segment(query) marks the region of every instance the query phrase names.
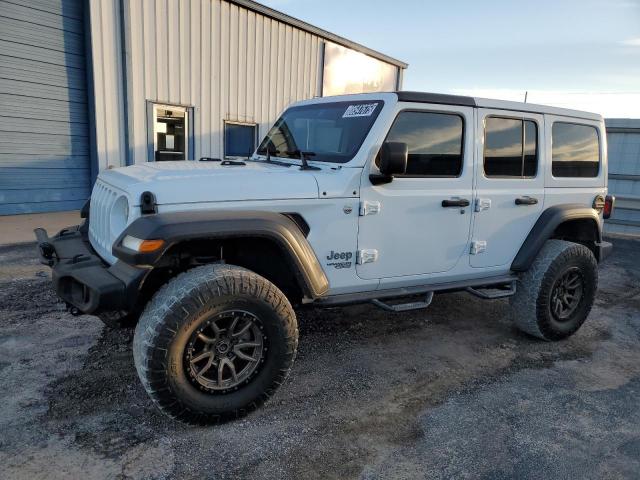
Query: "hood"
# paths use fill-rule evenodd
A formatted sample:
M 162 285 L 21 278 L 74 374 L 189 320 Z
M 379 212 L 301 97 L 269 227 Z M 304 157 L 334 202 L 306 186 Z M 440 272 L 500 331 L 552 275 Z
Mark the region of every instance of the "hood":
M 147 190 L 155 195 L 158 204 L 172 204 L 204 202 L 251 200 L 305 199 L 319 197 L 318 184 L 312 172 L 300 170 L 299 166 L 293 165 L 289 167 L 261 162 L 245 161 L 246 165 L 224 165 L 220 162 L 176 161 L 143 164 L 102 171 L 98 178 L 114 187 L 126 191 L 134 205 L 139 204 L 140 195 Z

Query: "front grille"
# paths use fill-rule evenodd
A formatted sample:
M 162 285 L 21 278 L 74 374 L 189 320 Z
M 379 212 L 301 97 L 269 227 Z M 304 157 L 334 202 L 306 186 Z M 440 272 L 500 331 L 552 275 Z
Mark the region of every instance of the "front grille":
M 112 187 L 98 180 L 97 180 L 92 192 L 90 204 L 89 237 L 91 243 L 93 247 L 102 258 L 110 264 L 114 263 L 116 259 L 112 253 L 112 245 L 115 239 L 111 231 L 110 224 L 111 209 L 120 193 Z

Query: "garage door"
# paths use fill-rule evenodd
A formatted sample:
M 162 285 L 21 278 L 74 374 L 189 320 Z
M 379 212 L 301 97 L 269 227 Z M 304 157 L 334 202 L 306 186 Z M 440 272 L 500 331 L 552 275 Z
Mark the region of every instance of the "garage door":
M 90 175 L 83 11 L 84 2 L 80 0 L 0 0 L 0 215 L 78 209 L 89 195 Z
M 606 119 L 608 151 L 609 170 L 609 192 L 617 197 L 613 216 L 605 222 L 607 232 L 640 235 L 640 120 L 636 119 Z

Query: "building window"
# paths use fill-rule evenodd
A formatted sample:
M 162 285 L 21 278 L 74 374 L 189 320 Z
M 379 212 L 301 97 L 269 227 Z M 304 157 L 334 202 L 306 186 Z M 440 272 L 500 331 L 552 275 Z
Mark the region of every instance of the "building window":
M 190 146 L 191 140 L 191 110 L 189 107 L 155 104 L 151 103 L 149 110 L 149 133 L 150 138 L 149 147 L 149 161 L 160 161 L 187 160 L 192 154 Z
M 488 117 L 485 121 L 484 162 L 484 172 L 487 177 L 528 178 L 535 177 L 537 172 L 537 126 L 535 122 L 528 120 L 494 117 Z
M 456 177 L 461 174 L 463 162 L 463 120 L 461 116 L 455 114 L 451 114 L 411 111 L 400 112 L 387 137 L 386 142 L 402 142 L 408 144 L 408 159 L 406 175 L 411 176 L 446 177 Z
M 257 129 L 255 124 L 246 124 L 225 122 L 224 127 L 224 157 L 248 157 L 252 155 L 256 149 Z
M 597 177 L 599 172 L 600 152 L 598 133 L 595 127 L 570 123 L 554 122 L 552 129 L 552 173 L 554 177 Z

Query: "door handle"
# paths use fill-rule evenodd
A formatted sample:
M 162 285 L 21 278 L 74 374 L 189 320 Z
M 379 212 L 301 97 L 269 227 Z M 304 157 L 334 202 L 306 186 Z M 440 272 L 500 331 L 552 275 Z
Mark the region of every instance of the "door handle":
M 526 196 L 524 197 L 520 197 L 515 199 L 515 204 L 518 205 L 535 205 L 538 203 L 538 199 L 533 197 Z
M 467 207 L 470 205 L 470 201 L 466 199 L 451 199 L 447 200 L 443 200 L 442 203 L 442 207 L 448 208 L 449 207 Z

